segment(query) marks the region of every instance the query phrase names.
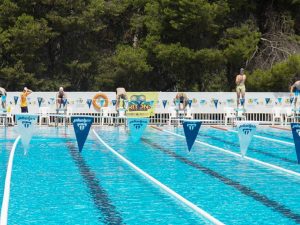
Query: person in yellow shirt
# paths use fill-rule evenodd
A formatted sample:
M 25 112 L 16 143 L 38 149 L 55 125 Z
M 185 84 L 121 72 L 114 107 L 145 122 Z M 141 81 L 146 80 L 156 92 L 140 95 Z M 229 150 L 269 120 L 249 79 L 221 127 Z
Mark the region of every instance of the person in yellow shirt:
M 28 95 L 32 93 L 32 91 L 26 87 L 24 87 L 24 89 L 22 93 L 21 94 L 21 100 L 20 98 L 21 104 L 20 103 L 21 108 L 21 113 L 28 113 L 27 97 Z

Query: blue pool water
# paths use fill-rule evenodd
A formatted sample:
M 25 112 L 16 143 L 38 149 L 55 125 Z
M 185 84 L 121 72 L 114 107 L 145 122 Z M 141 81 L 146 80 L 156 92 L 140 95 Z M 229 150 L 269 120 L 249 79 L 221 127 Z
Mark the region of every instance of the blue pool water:
M 78 153 L 73 129 L 39 128 L 33 140 L 26 156 L 20 143 L 17 147 L 13 168 L 8 220 L 8 224 L 209 224 L 206 220 L 139 175 L 117 158 L 97 140 L 91 131 L 82 153 Z M 133 163 L 184 197 L 226 224 L 300 224 L 300 191 L 300 178 L 281 173 L 202 145 L 197 142 L 189 153 L 184 139 L 149 127 L 140 142 L 132 143 L 129 132 L 124 128 L 103 127 L 94 129 L 105 142 Z M 300 166 L 296 164 L 296 158 L 294 146 L 280 144 L 275 142 L 254 138 L 247 153 L 248 156 L 292 170 L 300 172 Z M 238 134 L 210 128 L 202 127 L 197 140 L 239 153 Z M 17 136 L 13 128 L 4 136 L 0 129 L 0 144 L 1 178 L 0 190 L 2 194 L 8 155 L 14 140 Z M 258 135 L 289 142 L 293 142 L 290 132 L 266 128 L 259 128 Z M 164 129 L 183 135 L 182 128 L 165 127 Z

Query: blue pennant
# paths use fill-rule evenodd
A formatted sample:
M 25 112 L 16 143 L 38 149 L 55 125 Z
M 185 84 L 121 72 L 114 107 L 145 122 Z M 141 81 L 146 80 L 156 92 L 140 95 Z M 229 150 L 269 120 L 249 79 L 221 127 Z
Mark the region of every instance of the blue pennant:
M 93 122 L 94 118 L 89 116 L 72 116 L 71 119 L 74 129 L 79 150 L 80 153 L 82 150 L 88 135 L 90 130 L 90 128 Z
M 169 101 L 165 100 L 162 100 L 163 107 L 166 108 L 167 102 Z
M 63 98 L 62 101 L 63 107 L 65 107 L 67 103 L 67 99 Z
M 148 124 L 150 119 L 148 118 L 128 118 L 128 126 L 130 131 L 130 135 L 133 141 L 133 142 L 137 142 L 141 137 L 143 135 L 144 131 L 146 128 Z
M 41 97 L 37 97 L 37 99 L 39 107 L 41 107 L 41 103 L 43 102 L 43 98 Z
M 265 98 L 266 105 L 267 104 L 269 104 L 270 100 L 270 98 Z
M 19 97 L 18 96 L 14 96 L 14 104 L 16 105 L 18 101 Z
M 90 108 L 92 103 L 92 99 L 87 99 L 87 101 L 86 102 L 90 110 Z
M 218 106 L 218 101 L 219 103 L 218 99 L 214 99 L 213 101 L 215 106 L 216 109 Z
M 282 98 L 280 97 L 277 98 L 278 102 L 278 103 L 282 103 Z
M 300 123 L 291 123 L 291 127 L 294 141 L 295 145 L 296 152 L 298 164 L 300 164 Z
M 113 107 L 114 105 L 115 107 L 117 100 L 112 100 Z
M 206 102 L 206 100 L 202 99 L 200 101 L 200 105 L 204 105 Z
M 290 104 L 292 104 L 294 100 L 294 97 L 290 97 Z
M 185 135 L 188 148 L 189 152 L 190 151 L 195 141 L 200 129 L 202 122 L 199 120 L 183 120 L 183 126 Z
M 246 99 L 242 98 L 240 99 L 240 103 L 243 107 L 244 106 L 245 100 Z
M 100 106 L 101 107 L 103 107 L 105 103 L 105 99 L 101 99 L 99 100 Z
M 189 109 L 190 107 L 191 109 L 192 104 L 192 100 L 188 100 Z

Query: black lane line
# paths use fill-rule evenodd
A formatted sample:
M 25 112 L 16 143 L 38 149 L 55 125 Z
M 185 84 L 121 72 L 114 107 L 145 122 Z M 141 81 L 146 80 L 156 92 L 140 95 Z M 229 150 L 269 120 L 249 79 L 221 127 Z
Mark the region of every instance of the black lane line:
M 295 222 L 300 224 L 300 214 L 295 213 L 290 209 L 283 205 L 271 199 L 266 196 L 259 193 L 249 187 L 245 186 L 238 182 L 224 176 L 204 166 L 199 163 L 194 162 L 184 157 L 179 155 L 172 151 L 157 144 L 152 142 L 148 139 L 142 138 L 142 141 L 156 149 L 158 149 L 164 153 L 190 166 L 206 174 L 219 180 L 225 184 L 234 188 L 243 194 L 248 196 L 261 203 L 284 216 L 295 221 Z
M 122 220 L 122 218 L 120 214 L 109 198 L 108 194 L 105 189 L 101 186 L 100 182 L 94 173 L 89 167 L 73 143 L 67 141 L 67 145 L 70 153 L 75 163 L 80 171 L 80 173 L 88 187 L 92 198 L 96 207 L 101 213 L 103 216 L 99 216 L 98 219 L 106 224 L 111 225 L 115 225 L 126 224 Z M 103 217 L 105 218 L 103 222 Z
M 285 157 L 281 157 L 275 154 L 263 151 L 258 149 L 252 148 L 249 147 L 249 150 L 259 153 L 263 155 L 270 156 L 268 157 L 279 159 L 279 160 L 298 165 L 298 162 L 295 160 L 290 159 Z M 201 136 L 210 138 L 214 140 L 219 141 L 232 146 L 239 147 L 239 144 L 234 143 L 229 141 L 223 140 L 222 138 L 218 138 L 210 135 L 200 134 L 197 136 L 201 137 Z

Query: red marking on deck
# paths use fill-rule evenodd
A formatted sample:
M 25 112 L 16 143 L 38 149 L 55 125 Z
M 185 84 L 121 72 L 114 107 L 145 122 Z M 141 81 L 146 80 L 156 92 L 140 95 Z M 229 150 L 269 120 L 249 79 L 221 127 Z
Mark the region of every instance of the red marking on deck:
M 277 126 L 271 126 L 269 127 L 281 130 L 291 131 L 291 129 Z

